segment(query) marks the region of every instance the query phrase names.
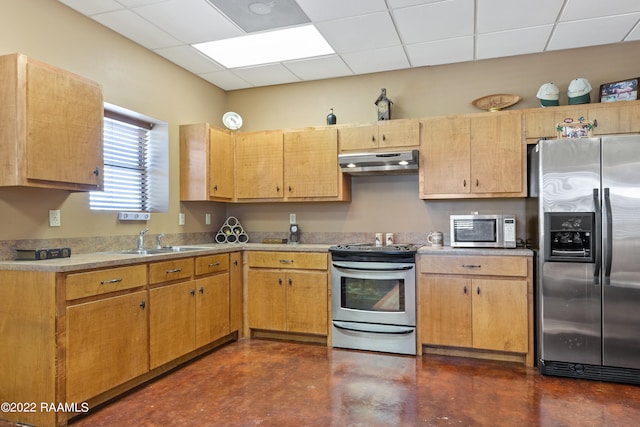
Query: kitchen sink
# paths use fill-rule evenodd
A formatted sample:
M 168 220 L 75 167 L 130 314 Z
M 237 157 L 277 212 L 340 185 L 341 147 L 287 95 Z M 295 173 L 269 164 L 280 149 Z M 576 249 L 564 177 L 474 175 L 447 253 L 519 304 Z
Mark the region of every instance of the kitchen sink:
M 149 255 L 171 253 L 193 251 L 206 249 L 202 247 L 176 246 L 172 246 L 170 247 L 155 248 L 143 249 L 135 249 L 119 251 L 115 252 L 119 254 L 134 255 Z

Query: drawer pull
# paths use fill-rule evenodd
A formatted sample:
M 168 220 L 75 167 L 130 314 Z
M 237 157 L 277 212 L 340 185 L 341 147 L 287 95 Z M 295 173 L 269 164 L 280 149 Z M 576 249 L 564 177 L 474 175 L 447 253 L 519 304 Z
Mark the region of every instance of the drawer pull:
M 115 278 L 117 279 L 113 279 L 104 281 L 100 281 L 100 283 L 101 285 L 114 283 L 118 283 L 123 281 L 123 279 L 121 278 Z
M 467 265 L 468 264 L 462 264 L 462 267 L 465 268 L 481 268 L 481 265 L 475 265 L 471 264 Z
M 173 273 L 181 272 L 182 269 L 180 268 L 175 268 L 177 269 L 170 270 L 166 270 L 166 274 Z
M 290 259 L 280 259 L 279 262 L 283 264 L 290 264 L 294 263 L 294 260 Z
M 220 262 L 216 262 L 214 263 L 210 263 L 209 262 L 208 267 L 212 267 L 219 266 L 220 264 Z

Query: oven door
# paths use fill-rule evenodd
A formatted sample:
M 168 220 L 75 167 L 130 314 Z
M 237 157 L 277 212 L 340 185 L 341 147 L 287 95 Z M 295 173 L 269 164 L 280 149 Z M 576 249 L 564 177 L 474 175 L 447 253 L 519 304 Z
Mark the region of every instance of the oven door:
M 365 262 L 332 261 L 332 320 L 383 325 L 416 326 L 415 289 L 415 263 Z

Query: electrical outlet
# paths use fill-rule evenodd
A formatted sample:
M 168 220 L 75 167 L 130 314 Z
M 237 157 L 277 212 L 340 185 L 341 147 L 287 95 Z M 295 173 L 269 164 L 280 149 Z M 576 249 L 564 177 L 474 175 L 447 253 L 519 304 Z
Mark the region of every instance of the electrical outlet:
M 206 213 L 205 216 L 205 223 L 206 225 L 210 225 L 211 223 L 211 215 L 210 213 Z
M 61 215 L 60 210 L 49 210 L 49 226 L 52 227 L 57 227 L 61 226 Z
M 179 213 L 179 225 L 185 225 L 185 214 L 183 213 Z

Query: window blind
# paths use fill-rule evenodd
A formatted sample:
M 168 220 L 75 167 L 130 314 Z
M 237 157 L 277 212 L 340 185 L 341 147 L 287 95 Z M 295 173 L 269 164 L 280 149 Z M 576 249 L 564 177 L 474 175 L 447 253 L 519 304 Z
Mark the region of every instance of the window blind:
M 103 134 L 104 168 L 104 191 L 90 193 L 90 209 L 97 210 L 149 211 L 149 136 L 152 124 L 117 114 L 105 111 Z

